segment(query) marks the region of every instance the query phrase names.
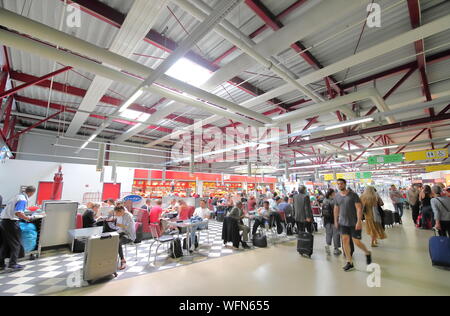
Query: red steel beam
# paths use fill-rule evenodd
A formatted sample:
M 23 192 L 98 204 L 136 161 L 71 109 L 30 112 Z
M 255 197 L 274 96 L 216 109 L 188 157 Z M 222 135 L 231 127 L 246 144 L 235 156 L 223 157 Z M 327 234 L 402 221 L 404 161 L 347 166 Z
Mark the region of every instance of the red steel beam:
M 282 19 L 288 15 L 306 2 L 306 0 L 301 0 L 297 1 L 285 10 L 276 16 L 276 20 L 280 21 Z M 238 49 L 235 45 L 233 47 L 229 49 L 224 53 L 213 61 L 213 64 L 217 64 L 232 53 Z M 259 28 L 249 35 L 249 38 L 252 39 L 256 37 L 262 33 L 270 27 L 266 24 Z
M 428 117 L 390 124 L 381 126 L 377 126 L 356 131 L 352 131 L 344 133 L 322 137 L 317 138 L 301 142 L 287 146 L 288 145 L 283 145 L 280 147 L 294 147 L 305 146 L 317 143 L 340 139 L 350 137 L 363 135 L 373 133 L 379 132 L 383 132 L 389 130 L 412 126 L 421 125 L 448 120 L 450 119 L 450 113 L 446 114 L 437 115 L 432 117 Z
M 126 15 L 112 8 L 97 0 L 74 0 L 69 2 L 74 2 L 80 5 L 84 9 L 86 13 L 90 14 L 98 18 L 103 17 L 102 20 L 118 28 L 124 23 Z M 172 52 L 178 47 L 177 43 L 154 30 L 150 30 L 144 41 L 167 52 Z M 185 56 L 188 59 L 198 64 L 211 71 L 215 72 L 220 68 L 218 66 L 190 50 Z M 243 83 L 241 82 L 245 81 L 237 77 L 230 79 L 229 83 L 235 85 L 241 84 L 238 88 L 255 96 L 266 93 L 260 89 L 247 82 Z M 276 98 L 274 104 L 282 104 L 283 102 Z
M 87 91 L 83 89 L 71 86 L 66 85 L 58 82 L 53 82 L 52 88 L 58 92 L 65 93 L 83 98 L 86 95 Z M 19 81 L 24 82 L 36 79 L 37 77 L 30 75 L 13 71 L 11 73 L 11 79 Z M 104 95 L 100 101 L 100 102 L 118 107 L 123 104 L 124 100 Z M 152 114 L 156 112 L 156 109 L 151 109 L 139 104 L 134 104 L 130 106 L 130 109 L 148 114 Z M 171 114 L 166 118 L 189 125 L 194 124 L 194 120 L 184 117 Z M 50 88 L 51 84 L 51 80 L 45 80 L 35 85 L 45 88 Z
M 267 25 L 275 31 L 280 29 L 285 26 L 260 0 L 246 0 L 245 2 Z M 291 45 L 291 48 L 295 50 L 306 62 L 316 70 L 324 68 L 319 61 L 308 51 L 305 52 L 306 48 L 299 40 Z M 327 77 L 330 81 L 333 86 L 336 92 L 341 93 L 341 89 L 335 80 L 331 77 Z
M 412 67 L 395 85 L 391 88 L 383 98 L 385 100 L 389 98 L 406 80 L 408 80 L 411 75 L 416 71 L 417 67 Z M 375 107 L 374 105 L 365 116 L 368 116 L 374 113 L 377 109 L 376 105 Z
M 6 86 L 9 75 L 8 72 L 0 72 L 0 93 L 2 93 L 6 90 Z
M 3 98 L 7 97 L 16 93 L 28 87 L 39 84 L 40 83 L 53 77 L 68 71 L 72 69 L 72 67 L 65 67 L 56 71 L 30 81 L 4 92 L 0 93 L 0 100 Z
M 409 71 L 412 67 L 417 67 L 417 60 L 400 66 L 374 74 L 364 78 L 359 79 L 353 82 L 342 85 L 343 90 L 347 90 L 356 87 L 360 85 L 366 84 L 376 80 L 383 79 L 403 73 Z M 450 58 L 450 49 L 441 52 L 430 56 L 426 56 L 426 61 L 427 65 L 431 65 L 448 59 Z
M 47 101 L 39 100 L 31 98 L 21 96 L 17 95 L 15 98 L 17 102 L 21 102 L 46 108 L 48 107 L 55 110 L 71 113 L 76 113 L 76 109 L 72 108 L 59 104 L 55 103 L 51 103 L 48 105 Z M 172 133 L 173 131 L 172 129 L 160 126 L 149 126 L 148 129 L 152 129 L 163 132 L 168 133 Z M 135 125 L 137 124 L 129 121 L 116 119 L 112 121 L 114 122 L 129 125 Z M 90 114 L 89 117 L 95 118 L 97 119 L 106 120 L 108 117 L 94 114 Z
M 426 63 L 424 50 L 424 39 L 414 42 L 417 58 L 417 64 L 420 72 L 423 89 L 423 93 L 426 97 L 427 101 L 431 101 L 432 99 L 428 80 L 426 72 Z M 419 0 L 408 0 L 408 6 L 411 23 L 413 29 L 420 27 L 421 23 L 420 18 L 421 20 L 421 13 Z
M 13 102 L 13 97 L 9 97 L 6 104 L 5 112 L 4 116 L 5 118 L 4 120 L 3 131 L 2 131 L 5 136 L 8 137 L 8 133 L 10 125 L 11 119 L 11 114 Z
M 408 142 L 409 143 L 413 142 L 414 141 L 424 133 L 427 129 L 425 129 L 427 128 L 423 129 Z M 401 151 L 407 147 L 407 145 L 402 146 L 400 149 L 397 150 L 396 154 L 400 153 Z
M 20 132 L 19 132 L 13 136 L 11 136 L 8 138 L 8 142 L 11 142 L 12 140 L 17 138 L 23 134 L 29 131 L 46 122 L 51 119 L 52 119 L 62 113 L 63 113 L 63 111 L 59 111 L 48 117 L 40 121 L 39 121 L 31 126 Z

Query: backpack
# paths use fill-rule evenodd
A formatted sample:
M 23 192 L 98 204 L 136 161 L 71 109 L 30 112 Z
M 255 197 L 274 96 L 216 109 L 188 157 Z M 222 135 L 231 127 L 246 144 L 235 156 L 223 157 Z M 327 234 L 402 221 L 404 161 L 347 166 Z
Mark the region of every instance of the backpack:
M 173 242 L 174 243 L 171 243 L 169 250 L 169 256 L 172 258 L 179 258 L 183 256 L 183 253 L 181 245 L 181 241 L 179 238 L 175 238 Z
M 324 203 L 322 207 L 322 213 L 323 217 L 330 218 L 334 217 L 333 216 L 334 210 L 332 208 L 330 203 L 328 202 L 326 203 Z

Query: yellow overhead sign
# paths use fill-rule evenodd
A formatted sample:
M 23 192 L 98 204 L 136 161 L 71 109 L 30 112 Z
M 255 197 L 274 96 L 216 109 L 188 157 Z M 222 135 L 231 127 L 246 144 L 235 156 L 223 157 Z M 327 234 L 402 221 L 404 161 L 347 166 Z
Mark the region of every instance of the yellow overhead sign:
M 448 149 L 444 148 L 446 149 L 440 149 L 424 151 L 412 152 L 405 153 L 405 160 L 408 161 L 433 160 L 431 159 L 443 159 L 448 158 Z
M 329 181 L 334 180 L 334 174 L 324 174 L 324 179 L 325 181 Z
M 427 166 L 426 168 L 426 172 L 442 171 L 449 170 L 450 170 L 450 165 L 437 165 L 433 166 Z

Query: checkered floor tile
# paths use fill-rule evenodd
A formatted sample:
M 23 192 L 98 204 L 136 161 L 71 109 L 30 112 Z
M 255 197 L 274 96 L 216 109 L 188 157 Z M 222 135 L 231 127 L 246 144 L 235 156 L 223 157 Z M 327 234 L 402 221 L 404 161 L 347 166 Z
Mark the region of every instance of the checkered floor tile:
M 75 274 L 81 275 L 83 266 L 83 254 L 73 254 L 66 250 L 52 250 L 42 253 L 38 260 L 20 262 L 27 267 L 22 271 L 13 273 L 6 273 L 0 274 L 0 296 L 23 296 L 51 294 L 66 290 L 70 287 Z M 173 259 L 168 256 L 167 248 L 163 245 L 159 249 L 155 264 L 154 264 L 156 245 L 153 245 L 149 265 L 148 258 L 151 240 L 144 241 L 136 249 L 135 245 L 126 247 L 127 266 L 126 270 L 118 272 L 118 277 L 112 281 L 124 279 L 191 264 L 238 253 L 245 250 L 235 250 L 230 244 L 224 245 L 221 237 L 223 224 L 212 220 L 209 224 L 209 243 L 208 234 L 204 230 L 200 235 L 199 248 L 190 256 L 185 256 L 178 259 Z M 269 236 L 269 244 L 289 241 L 296 238 L 283 234 L 274 239 Z

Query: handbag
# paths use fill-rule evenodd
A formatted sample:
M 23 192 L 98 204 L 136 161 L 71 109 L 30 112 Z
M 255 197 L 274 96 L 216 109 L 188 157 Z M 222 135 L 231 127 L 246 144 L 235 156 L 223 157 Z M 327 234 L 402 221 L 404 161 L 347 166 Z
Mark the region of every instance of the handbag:
M 117 232 L 119 229 L 116 227 L 117 221 L 113 215 L 113 221 L 106 221 L 108 220 L 103 221 L 103 233 L 106 233 Z

